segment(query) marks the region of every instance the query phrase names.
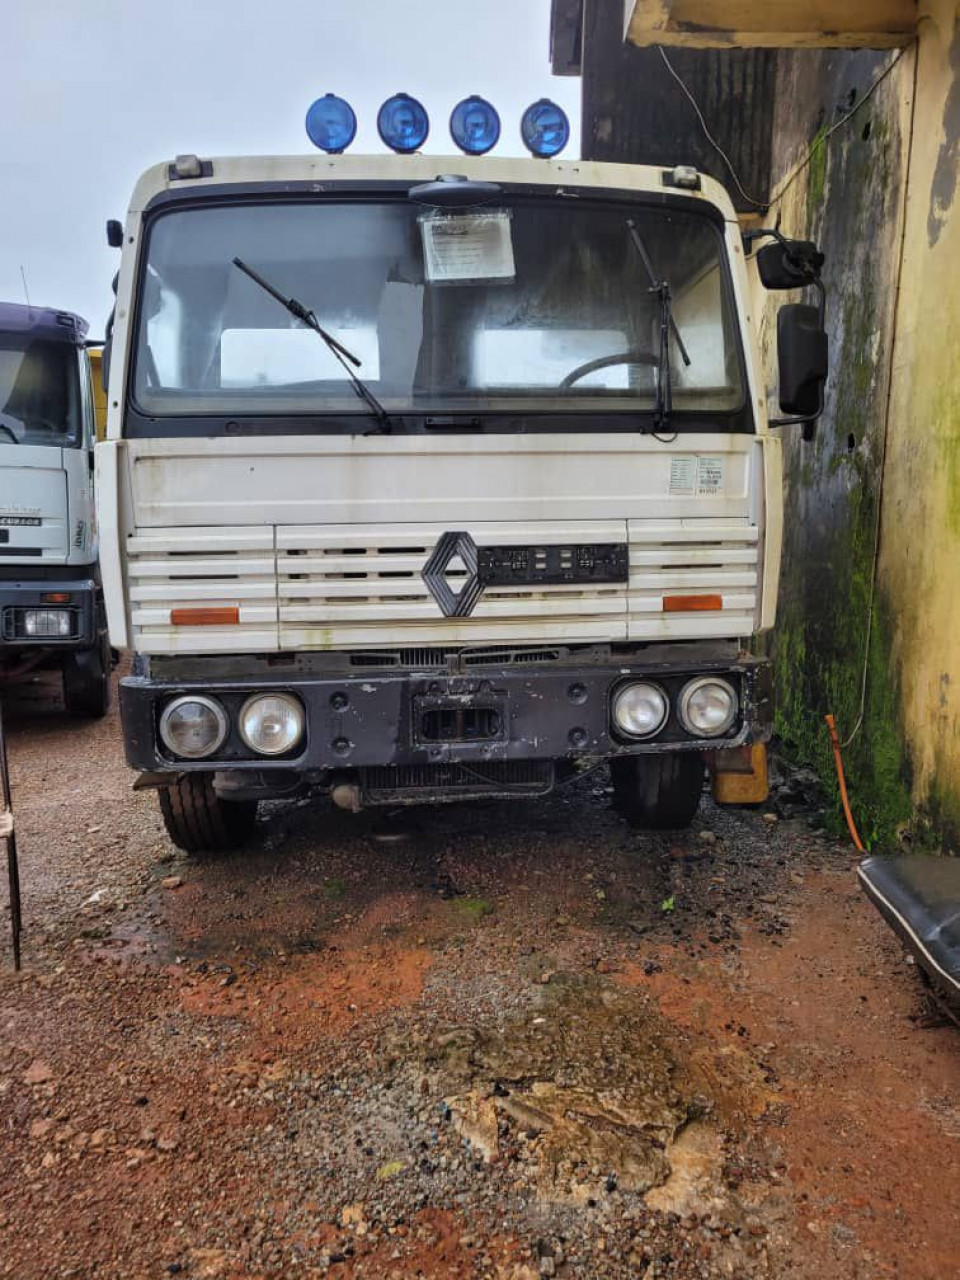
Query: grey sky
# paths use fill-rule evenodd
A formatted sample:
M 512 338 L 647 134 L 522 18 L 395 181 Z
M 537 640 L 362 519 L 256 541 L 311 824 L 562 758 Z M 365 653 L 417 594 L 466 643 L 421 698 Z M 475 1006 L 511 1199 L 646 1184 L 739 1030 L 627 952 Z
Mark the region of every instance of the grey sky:
M 360 125 L 351 152 L 383 152 L 374 124 L 381 100 L 401 89 L 421 98 L 432 120 L 425 152 L 455 153 L 446 128 L 451 108 L 461 97 L 478 92 L 496 104 L 504 128 L 494 155 L 525 154 L 518 133 L 523 106 L 544 95 L 564 106 L 574 131 L 566 156 L 579 155 L 579 80 L 551 77 L 548 56 L 550 0 L 180 0 L 5 0 L 3 23 L 3 65 L 0 94 L 0 300 L 23 301 L 20 265 L 25 267 L 32 303 L 76 310 L 90 321 L 92 334 L 102 334 L 118 254 L 105 246 L 104 221 L 124 214 L 134 181 L 143 168 L 182 151 L 210 154 L 290 154 L 313 151 L 302 125 L 309 102 L 327 91 L 341 94 L 355 107 Z

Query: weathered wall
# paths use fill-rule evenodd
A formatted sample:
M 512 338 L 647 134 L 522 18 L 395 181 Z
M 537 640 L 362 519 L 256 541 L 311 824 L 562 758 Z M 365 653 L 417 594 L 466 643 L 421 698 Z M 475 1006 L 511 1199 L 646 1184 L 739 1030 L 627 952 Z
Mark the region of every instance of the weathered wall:
M 955 0 L 945 0 L 922 22 L 920 50 L 909 49 L 853 118 L 816 148 L 812 161 L 778 206 L 783 231 L 817 238 L 827 254 L 831 375 L 824 418 L 815 446 L 787 440 L 787 513 L 780 613 L 773 648 L 778 680 L 780 733 L 797 755 L 816 764 L 825 780 L 832 779 L 832 762 L 823 724 L 823 713 L 834 712 L 843 738 L 855 730 L 860 719 L 862 666 L 867 653 L 866 701 L 862 723 L 846 753 L 856 818 L 867 841 L 888 841 L 906 824 L 921 841 L 932 835 L 960 848 L 960 359 L 960 214 L 953 211 L 960 129 L 960 75 Z M 814 141 L 860 99 L 894 54 L 781 53 L 774 131 L 774 190 Z M 879 514 L 879 572 L 871 592 Z M 771 381 L 775 386 L 774 352 L 767 350 Z M 777 302 L 766 310 L 768 335 Z M 932 825 L 912 820 L 915 807 Z
M 892 607 L 891 642 L 903 724 L 913 768 L 914 796 L 960 852 L 960 199 L 956 198 L 960 154 L 960 12 L 955 0 L 939 0 L 922 8 L 915 113 L 906 214 L 906 230 L 897 323 L 880 563 L 880 587 Z
M 912 83 L 911 54 L 906 54 L 855 116 L 827 139 L 826 131 L 858 102 L 895 54 L 799 51 L 780 53 L 774 125 L 773 184 L 777 191 L 814 144 L 813 158 L 774 208 L 783 233 L 815 239 L 826 254 L 827 312 L 831 369 L 823 416 L 815 442 L 804 445 L 796 428 L 784 431 L 786 486 L 784 555 L 776 635 L 773 639 L 780 735 L 797 758 L 814 764 L 831 789 L 835 773 L 823 715 L 832 711 L 845 738 L 858 723 L 863 663 L 870 631 L 867 703 L 861 727 L 845 754 L 855 809 L 863 837 L 871 843 L 886 836 L 910 816 L 909 766 L 902 750 L 884 601 L 871 595 L 885 421 L 893 340 L 909 128 L 905 96 Z M 783 296 L 768 298 L 764 339 L 769 385 L 776 388 L 775 316 Z

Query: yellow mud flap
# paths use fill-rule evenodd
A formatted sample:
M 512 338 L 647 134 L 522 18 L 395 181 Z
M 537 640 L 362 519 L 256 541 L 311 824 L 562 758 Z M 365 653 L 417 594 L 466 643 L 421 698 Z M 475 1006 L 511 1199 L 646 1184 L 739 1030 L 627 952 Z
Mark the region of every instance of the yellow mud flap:
M 769 788 L 766 744 L 760 744 L 718 751 L 710 755 L 712 790 L 714 801 L 720 805 L 738 805 L 761 804 L 768 800 Z

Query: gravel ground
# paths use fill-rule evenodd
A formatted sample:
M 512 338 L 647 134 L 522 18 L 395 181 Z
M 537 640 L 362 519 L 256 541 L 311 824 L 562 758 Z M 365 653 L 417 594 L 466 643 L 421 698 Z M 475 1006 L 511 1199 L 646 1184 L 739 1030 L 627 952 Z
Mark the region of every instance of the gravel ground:
M 187 860 L 166 841 L 152 793 L 132 793 L 114 716 L 95 726 L 66 721 L 52 680 L 44 677 L 5 697 L 21 852 L 25 923 L 23 974 L 0 974 L 0 1274 L 17 1278 L 181 1276 L 225 1280 L 283 1277 L 764 1277 L 941 1279 L 960 1274 L 960 1071 L 956 1031 L 932 1018 L 917 973 L 856 887 L 850 850 L 814 829 L 809 810 L 784 805 L 779 820 L 705 806 L 691 832 L 665 837 L 631 834 L 612 813 L 602 770 L 546 801 L 350 816 L 317 801 L 267 809 L 252 847 L 211 863 Z

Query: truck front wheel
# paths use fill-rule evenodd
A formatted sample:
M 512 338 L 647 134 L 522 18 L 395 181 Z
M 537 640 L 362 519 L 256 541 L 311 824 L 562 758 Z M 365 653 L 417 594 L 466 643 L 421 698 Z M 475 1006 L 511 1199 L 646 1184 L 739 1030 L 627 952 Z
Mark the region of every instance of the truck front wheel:
M 661 754 L 616 757 L 610 763 L 614 791 L 613 803 L 618 812 L 634 827 L 653 830 L 676 829 L 688 826 L 697 812 L 702 794 L 704 771 L 702 756 L 697 752 L 670 752 Z
M 66 710 L 71 717 L 89 719 L 102 718 L 110 707 L 110 675 L 111 667 L 109 642 L 105 632 L 92 649 L 67 654 L 64 658 L 62 670 L 63 697 Z
M 187 853 L 226 852 L 242 844 L 252 835 L 257 811 L 257 802 L 253 800 L 225 801 L 218 796 L 213 785 L 213 775 L 206 773 L 183 774 L 171 785 L 160 788 L 158 792 L 160 808 L 166 830 L 174 844 Z

